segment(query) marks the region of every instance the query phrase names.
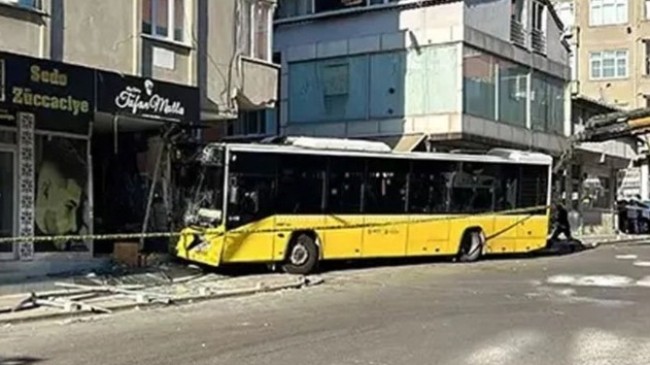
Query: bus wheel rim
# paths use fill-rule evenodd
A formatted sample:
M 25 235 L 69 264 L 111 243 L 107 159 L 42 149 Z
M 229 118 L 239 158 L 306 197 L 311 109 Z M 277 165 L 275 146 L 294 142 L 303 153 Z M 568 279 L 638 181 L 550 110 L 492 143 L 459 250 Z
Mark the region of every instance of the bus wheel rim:
M 304 245 L 300 244 L 296 244 L 293 248 L 291 252 L 290 259 L 291 263 L 295 265 L 301 265 L 307 262 L 309 255 L 308 251 Z

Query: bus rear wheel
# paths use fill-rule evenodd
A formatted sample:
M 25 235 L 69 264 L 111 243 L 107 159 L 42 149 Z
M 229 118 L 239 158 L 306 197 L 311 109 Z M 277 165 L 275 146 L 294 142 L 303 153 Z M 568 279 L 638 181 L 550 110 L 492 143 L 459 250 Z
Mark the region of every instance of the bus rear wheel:
M 485 244 L 485 237 L 482 231 L 478 230 L 471 230 L 465 232 L 462 239 L 458 255 L 458 260 L 461 262 L 475 262 L 482 256 Z
M 313 237 L 305 233 L 299 233 L 290 243 L 285 260 L 282 266 L 283 271 L 287 273 L 304 275 L 311 273 L 316 270 L 318 262 L 318 248 Z

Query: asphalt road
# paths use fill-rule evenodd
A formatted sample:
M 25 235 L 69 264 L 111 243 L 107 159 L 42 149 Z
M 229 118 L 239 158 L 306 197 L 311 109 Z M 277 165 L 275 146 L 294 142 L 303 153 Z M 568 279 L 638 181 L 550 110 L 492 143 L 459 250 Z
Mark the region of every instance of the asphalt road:
M 313 288 L 157 310 L 128 312 L 81 322 L 57 322 L 16 325 L 0 329 L 0 364 L 311 364 L 315 365 L 392 364 L 500 364 L 524 364 L 645 365 L 650 363 L 650 246 L 609 246 L 568 256 L 527 259 L 493 260 L 470 265 L 437 263 L 331 271 L 325 274 L 328 283 Z

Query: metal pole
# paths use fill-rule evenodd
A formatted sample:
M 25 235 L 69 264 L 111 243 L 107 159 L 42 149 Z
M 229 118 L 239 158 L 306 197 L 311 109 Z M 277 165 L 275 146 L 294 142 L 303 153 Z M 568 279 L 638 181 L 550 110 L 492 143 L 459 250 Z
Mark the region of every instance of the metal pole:
M 141 233 L 144 234 L 147 232 L 149 219 L 156 186 L 163 155 L 166 148 L 166 140 L 165 135 L 163 135 L 162 142 L 157 158 L 149 192 L 145 214 L 144 220 Z M 140 251 L 144 248 L 144 242 L 145 238 L 141 236 L 139 244 Z

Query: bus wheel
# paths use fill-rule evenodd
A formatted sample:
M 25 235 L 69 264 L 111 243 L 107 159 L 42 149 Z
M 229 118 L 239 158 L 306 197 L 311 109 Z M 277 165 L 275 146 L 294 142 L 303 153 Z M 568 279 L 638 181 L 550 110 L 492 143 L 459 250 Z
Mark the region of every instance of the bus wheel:
M 292 274 L 308 274 L 312 272 L 316 269 L 318 262 L 318 248 L 313 237 L 305 233 L 301 233 L 292 240 L 290 244 L 286 259 L 282 267 L 285 272 Z
M 485 237 L 482 231 L 478 230 L 471 230 L 465 232 L 462 239 L 458 256 L 459 262 L 473 262 L 478 260 L 482 256 L 485 244 Z

